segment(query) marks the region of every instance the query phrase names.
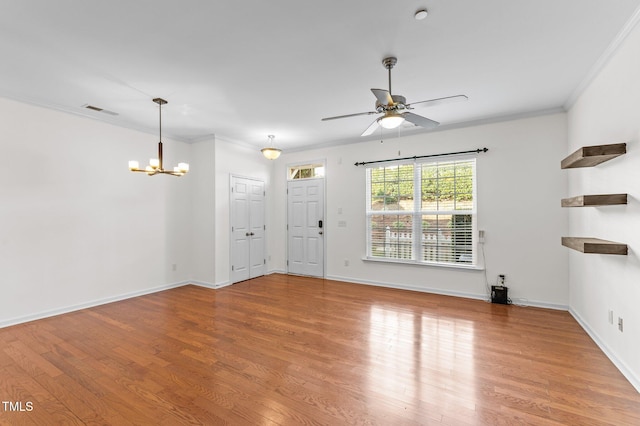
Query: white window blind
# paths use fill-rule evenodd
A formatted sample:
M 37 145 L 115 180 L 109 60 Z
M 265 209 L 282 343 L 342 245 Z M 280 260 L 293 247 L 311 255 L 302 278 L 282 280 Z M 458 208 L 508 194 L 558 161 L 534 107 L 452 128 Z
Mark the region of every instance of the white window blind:
M 476 266 L 477 260 L 475 239 L 476 231 L 476 158 L 455 160 L 387 163 L 380 165 L 371 164 L 367 169 L 367 257 L 371 259 L 431 264 Z

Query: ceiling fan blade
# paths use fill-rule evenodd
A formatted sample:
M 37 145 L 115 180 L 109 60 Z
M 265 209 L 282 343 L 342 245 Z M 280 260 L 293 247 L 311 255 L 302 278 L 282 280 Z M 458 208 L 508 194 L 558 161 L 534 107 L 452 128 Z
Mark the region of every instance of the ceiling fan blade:
M 378 114 L 378 112 L 374 111 L 371 111 L 367 112 L 358 113 L 343 115 L 330 117 L 322 118 L 321 121 L 325 121 L 337 119 L 352 117 L 357 116 L 367 115 Z
M 469 98 L 465 95 L 454 95 L 456 96 L 451 96 L 422 101 L 413 102 L 407 106 L 412 107 L 415 105 L 422 107 L 427 106 L 431 106 L 443 104 L 451 102 L 464 101 Z
M 361 135 L 362 136 L 366 136 L 371 135 L 379 126 L 377 118 Z
M 379 103 L 383 105 L 392 105 L 394 102 L 389 92 L 389 91 L 382 89 L 371 89 L 372 93 L 375 95 L 378 100 Z
M 440 124 L 435 121 L 419 115 L 408 112 L 402 114 L 406 121 L 408 121 L 416 125 L 427 129 L 431 129 L 436 127 Z

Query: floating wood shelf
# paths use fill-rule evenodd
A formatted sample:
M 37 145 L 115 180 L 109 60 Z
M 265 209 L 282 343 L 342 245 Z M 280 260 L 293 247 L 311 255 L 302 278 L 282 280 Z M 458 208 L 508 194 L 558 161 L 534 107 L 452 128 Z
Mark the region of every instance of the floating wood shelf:
M 562 245 L 575 250 L 585 253 L 606 254 L 623 255 L 627 255 L 628 251 L 628 248 L 626 244 L 620 243 L 594 238 L 563 237 L 562 238 Z
M 617 144 L 601 145 L 582 147 L 561 161 L 561 169 L 585 167 L 592 167 L 626 153 L 626 143 L 619 143 Z
M 627 204 L 627 194 L 604 194 L 602 195 L 582 195 L 574 197 L 562 199 L 561 202 L 562 207 L 575 207 L 596 206 L 619 205 Z

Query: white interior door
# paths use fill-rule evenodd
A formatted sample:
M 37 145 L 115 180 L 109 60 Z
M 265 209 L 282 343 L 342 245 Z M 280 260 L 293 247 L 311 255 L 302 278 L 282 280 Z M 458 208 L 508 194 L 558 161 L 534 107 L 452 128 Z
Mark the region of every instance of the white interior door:
M 309 179 L 307 180 L 292 180 L 288 182 L 288 273 L 320 277 L 324 277 L 324 179 Z
M 236 282 L 264 275 L 265 271 L 265 243 L 264 182 L 253 179 L 231 176 L 231 185 L 231 281 Z

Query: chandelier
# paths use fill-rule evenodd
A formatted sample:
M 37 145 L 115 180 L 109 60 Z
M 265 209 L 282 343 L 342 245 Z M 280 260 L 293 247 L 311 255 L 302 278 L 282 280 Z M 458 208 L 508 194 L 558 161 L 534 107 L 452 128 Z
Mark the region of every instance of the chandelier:
M 167 174 L 175 176 L 182 176 L 189 171 L 189 163 L 180 163 L 171 170 L 165 170 L 163 164 L 163 147 L 161 138 L 162 134 L 162 124 L 161 115 L 162 105 L 167 104 L 166 100 L 160 98 L 156 98 L 152 101 L 159 105 L 159 133 L 158 154 L 158 158 L 154 158 L 150 159 L 149 164 L 143 169 L 139 169 L 139 162 L 134 160 L 129 161 L 129 169 L 133 172 L 143 172 L 150 176 L 158 174 Z
M 281 154 L 281 150 L 277 148 L 273 147 L 273 140 L 275 136 L 273 135 L 268 135 L 269 141 L 270 139 L 269 147 L 268 147 L 261 149 L 261 151 L 265 158 L 270 159 L 268 160 L 273 160 L 277 159 L 280 155 Z

